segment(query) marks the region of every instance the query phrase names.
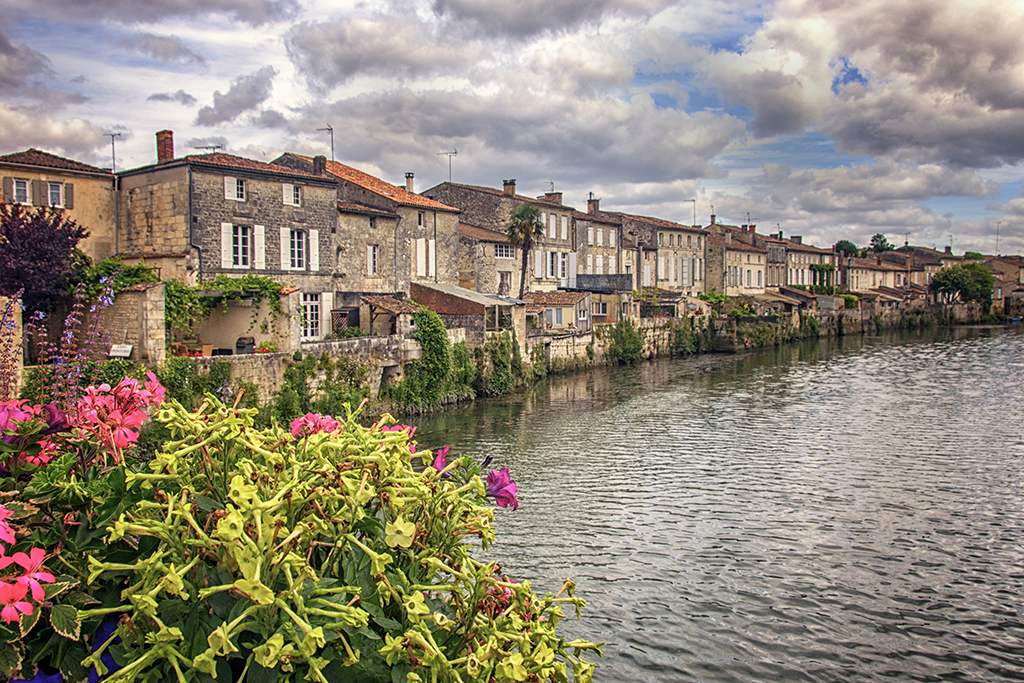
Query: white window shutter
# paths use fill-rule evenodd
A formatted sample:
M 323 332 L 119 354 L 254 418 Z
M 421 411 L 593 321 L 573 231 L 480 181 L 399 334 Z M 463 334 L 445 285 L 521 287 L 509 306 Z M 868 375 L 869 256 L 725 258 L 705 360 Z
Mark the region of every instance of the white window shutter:
M 416 243 L 416 273 L 417 277 L 426 277 L 426 238 L 417 238 Z
M 225 194 L 225 198 L 233 200 L 237 198 L 236 191 L 236 178 L 224 176 Z
M 289 251 L 290 247 L 290 229 L 282 227 L 280 230 L 280 266 L 281 270 L 289 270 L 290 262 L 290 255 Z
M 554 239 L 556 238 L 557 225 L 558 221 L 558 216 L 556 215 L 549 214 L 548 219 L 548 234 L 549 238 Z
M 643 281 L 642 279 L 643 286 L 648 287 L 650 286 L 651 278 L 650 268 L 649 264 L 644 264 L 643 269 Z
M 543 268 L 544 252 L 538 249 L 533 249 L 534 265 L 534 275 L 535 279 L 542 279 L 543 275 Z
M 316 272 L 320 270 L 319 255 L 319 230 L 313 229 L 309 231 L 309 259 L 310 269 L 312 272 Z
M 366 248 L 366 253 L 367 275 L 373 275 L 373 246 L 369 244 Z
M 664 279 L 666 274 L 665 273 L 665 258 L 659 255 L 657 263 L 657 270 L 656 279 Z
M 428 259 L 428 275 L 432 277 L 436 275 L 437 262 L 436 240 L 430 238 L 429 242 Z
M 599 247 L 603 245 L 603 237 L 604 231 L 601 227 L 596 232 L 596 243 Z
M 321 317 L 320 331 L 322 337 L 326 334 L 333 331 L 332 326 L 332 316 L 331 311 L 333 308 L 333 292 L 323 292 L 321 295 L 321 305 L 320 309 Z
M 596 270 L 595 271 L 597 275 L 604 275 L 604 270 L 603 255 L 597 254 L 595 261 L 595 266 Z
M 569 220 L 567 216 L 562 216 L 561 239 L 566 240 L 568 239 L 568 222 Z
M 669 258 L 668 263 L 669 270 L 668 271 L 668 280 L 671 285 L 676 285 L 676 258 Z
M 289 205 L 293 203 L 293 192 L 291 184 L 282 184 L 283 192 L 283 204 Z
M 586 274 L 589 275 L 593 274 L 593 254 L 587 254 L 586 259 Z
M 617 274 L 616 265 L 616 258 L 614 255 L 609 257 L 609 274 Z
M 592 227 L 588 227 L 587 238 L 587 245 L 594 245 L 594 228 Z
M 577 253 L 575 252 L 570 252 L 568 255 L 568 277 L 575 280 L 578 272 Z
M 253 237 L 254 263 L 254 268 L 258 270 L 266 270 L 265 226 L 255 224 Z
M 221 250 L 222 262 L 221 267 L 226 269 L 232 267 L 233 260 L 232 255 L 232 223 L 221 223 Z
M 608 246 L 615 248 L 615 238 L 616 234 L 614 229 L 609 229 Z
M 547 218 L 547 214 L 545 212 L 541 212 L 540 215 L 540 222 L 544 227 L 545 232 L 547 229 L 548 222 Z

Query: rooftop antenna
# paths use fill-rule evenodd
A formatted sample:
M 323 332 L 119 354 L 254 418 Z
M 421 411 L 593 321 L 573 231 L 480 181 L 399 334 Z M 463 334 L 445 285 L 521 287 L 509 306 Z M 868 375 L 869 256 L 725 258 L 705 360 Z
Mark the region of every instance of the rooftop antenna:
M 327 124 L 326 127 L 317 129 L 317 132 L 329 132 L 331 141 L 331 158 L 332 164 L 335 160 L 334 143 L 333 127 L 329 124 Z
M 905 233 L 905 247 L 909 247 L 909 233 Z
M 690 200 L 688 200 L 692 202 L 693 206 L 693 221 L 692 225 L 693 227 L 697 227 L 696 218 L 696 199 L 694 198 Z
M 195 149 L 206 150 L 210 152 L 214 152 L 219 149 L 223 148 L 223 145 L 215 144 L 216 145 L 198 146 L 194 147 Z
M 112 165 L 111 169 L 112 173 L 116 173 L 116 159 L 115 142 L 115 138 L 119 138 L 123 135 L 119 133 L 107 133 L 103 135 L 107 136 L 111 138 L 112 161 Z
M 994 255 L 998 256 L 999 254 L 999 228 L 1001 224 L 1001 222 L 996 222 L 996 254 Z
M 453 182 L 452 181 L 452 165 L 451 161 L 453 156 L 457 156 L 457 149 L 453 147 L 453 151 L 449 152 L 443 152 L 435 154 L 441 156 L 448 156 L 449 174 L 449 183 Z
M 555 184 L 553 180 L 549 180 L 549 190 L 550 192 L 554 192 Z

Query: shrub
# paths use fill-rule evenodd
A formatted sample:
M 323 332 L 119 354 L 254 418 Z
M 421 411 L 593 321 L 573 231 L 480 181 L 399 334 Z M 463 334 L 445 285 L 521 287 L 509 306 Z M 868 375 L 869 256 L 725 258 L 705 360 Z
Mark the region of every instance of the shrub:
M 630 364 L 638 362 L 643 359 L 642 351 L 643 347 L 643 341 L 639 329 L 627 318 L 620 318 L 613 330 L 613 341 L 609 349 L 610 356 L 617 360 L 619 364 Z

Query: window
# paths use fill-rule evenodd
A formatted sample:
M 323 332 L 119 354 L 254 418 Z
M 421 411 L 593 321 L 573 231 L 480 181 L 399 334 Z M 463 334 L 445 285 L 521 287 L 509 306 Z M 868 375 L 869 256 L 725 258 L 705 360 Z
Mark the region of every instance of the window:
M 687 248 L 690 248 L 691 246 L 691 242 L 692 236 L 688 235 L 687 236 Z
M 658 238 L 658 242 L 659 246 L 663 246 L 664 244 L 664 235 L 663 233 L 659 233 Z
M 495 258 L 515 259 L 515 247 L 510 244 L 495 244 Z
M 22 179 L 14 179 L 13 184 L 13 192 L 14 202 L 18 203 L 27 204 L 29 201 L 29 181 Z
M 608 236 L 608 246 L 614 249 L 615 245 L 615 238 L 616 234 L 614 229 L 609 229 Z
M 581 320 L 585 320 L 587 316 L 587 312 L 585 308 L 586 307 L 581 307 L 578 311 L 578 319 Z
M 377 228 L 377 226 L 376 217 L 369 217 L 369 226 L 372 230 Z
M 599 228 L 596 232 L 596 242 L 597 246 L 602 246 L 603 242 L 603 238 L 604 230 Z
M 557 252 L 547 252 L 548 256 L 547 261 L 546 278 L 554 278 L 557 270 L 557 259 L 558 255 Z
M 305 232 L 301 230 L 291 230 L 289 242 L 289 267 L 292 269 L 305 269 L 306 265 L 305 250 Z
M 225 198 L 229 200 L 238 201 L 246 201 L 246 182 L 244 179 L 226 176 L 224 179 L 225 185 Z
M 607 302 L 592 302 L 593 316 L 607 316 Z
M 248 226 L 242 226 L 234 225 L 232 228 L 232 267 L 249 267 L 251 256 L 251 228 Z
M 283 203 L 286 205 L 297 206 L 301 206 L 301 191 L 300 186 L 289 184 L 283 184 Z
M 425 213 L 423 212 L 418 212 L 418 226 L 422 227 L 425 223 Z
M 757 273 L 757 286 L 760 288 L 762 285 L 762 271 L 759 270 Z
M 587 244 L 589 245 L 593 245 L 594 243 L 594 228 L 592 227 L 588 227 L 588 233 Z
M 367 271 L 368 275 L 376 275 L 379 271 L 379 245 L 368 245 L 367 250 Z
M 320 335 L 320 295 L 303 293 L 302 298 L 302 339 L 309 340 L 319 339 Z
M 562 279 L 566 279 L 568 276 L 567 270 L 568 260 L 568 254 L 564 253 L 559 253 L 559 277 Z
M 568 216 L 562 216 L 561 221 L 561 239 L 566 240 L 568 239 L 568 229 L 569 221 Z
M 63 183 L 49 182 L 51 183 L 47 183 L 48 197 L 48 202 L 49 206 L 62 207 L 64 203 L 63 200 Z

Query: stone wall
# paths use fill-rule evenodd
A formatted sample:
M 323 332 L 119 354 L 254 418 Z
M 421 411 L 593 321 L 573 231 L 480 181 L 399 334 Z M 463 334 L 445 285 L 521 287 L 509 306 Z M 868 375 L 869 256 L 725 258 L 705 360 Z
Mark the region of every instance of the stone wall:
M 190 213 L 188 171 L 183 165 L 167 168 L 156 168 L 149 172 L 126 176 L 119 179 L 119 214 L 120 232 L 118 240 L 120 252 L 128 256 L 139 257 L 174 254 L 183 255 L 191 252 L 188 242 Z

